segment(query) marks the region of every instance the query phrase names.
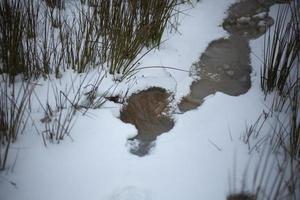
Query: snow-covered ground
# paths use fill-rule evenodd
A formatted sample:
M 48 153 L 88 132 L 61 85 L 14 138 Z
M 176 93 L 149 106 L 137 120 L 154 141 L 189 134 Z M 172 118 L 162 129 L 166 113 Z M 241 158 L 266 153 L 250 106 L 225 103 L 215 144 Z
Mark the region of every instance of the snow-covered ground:
M 79 114 L 75 125 L 71 133 L 72 140 L 67 137 L 59 144 L 50 144 L 45 148 L 41 136 L 36 133 L 33 127 L 29 125 L 25 131 L 12 146 L 7 170 L 0 173 L 0 200 L 7 200 L 155 200 L 197 200 L 201 199 L 218 200 L 225 199 L 229 192 L 234 190 L 239 191 L 242 183 L 245 178 L 244 171 L 249 163 L 249 158 L 255 160 L 256 153 L 249 154 L 247 145 L 243 143 L 242 138 L 247 126 L 255 122 L 265 106 L 259 83 L 260 62 L 256 57 L 261 57 L 262 51 L 263 37 L 250 43 L 253 52 L 251 56 L 253 71 L 251 75 L 252 79 L 252 87 L 246 94 L 236 97 L 226 95 L 219 92 L 206 98 L 204 103 L 198 109 L 182 114 L 175 114 L 175 127 L 169 132 L 158 137 L 155 147 L 149 155 L 140 157 L 131 154 L 128 150 L 127 139 L 138 133 L 135 127 L 118 119 L 119 105 L 107 102 L 102 109 L 89 110 L 87 115 L 83 116 Z M 220 25 L 225 17 L 227 8 L 236 1 L 232 0 L 202 0 L 192 8 L 184 11 L 185 15 L 181 15 L 179 33 L 167 33 L 163 36 L 166 40 L 159 49 L 146 55 L 142 62 L 140 67 L 157 65 L 189 70 L 193 62 L 196 62 L 201 54 L 212 40 L 228 36 Z M 146 69 L 140 71 L 134 79 L 135 83 L 129 93 L 152 86 L 160 86 L 174 92 L 176 101 L 189 92 L 189 85 L 193 79 L 185 72 L 166 69 Z M 41 81 L 44 85 L 36 87 L 36 94 L 43 99 L 46 95 L 47 81 Z M 113 84 L 109 75 L 103 82 L 102 90 Z M 118 86 L 117 91 L 127 90 L 128 84 L 122 83 Z M 66 73 L 60 82 L 68 81 L 72 73 Z M 249 167 L 247 177 L 251 177 L 253 169 Z M 43 111 L 36 109 L 33 118 Z

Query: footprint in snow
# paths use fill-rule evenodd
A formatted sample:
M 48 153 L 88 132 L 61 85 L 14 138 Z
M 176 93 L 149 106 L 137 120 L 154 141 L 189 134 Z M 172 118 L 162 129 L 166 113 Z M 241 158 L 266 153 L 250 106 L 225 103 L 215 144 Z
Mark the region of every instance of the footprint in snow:
M 134 186 L 128 186 L 123 188 L 122 188 L 115 191 L 112 196 L 112 200 L 151 200 L 149 192 L 146 191 L 142 189 L 138 188 Z

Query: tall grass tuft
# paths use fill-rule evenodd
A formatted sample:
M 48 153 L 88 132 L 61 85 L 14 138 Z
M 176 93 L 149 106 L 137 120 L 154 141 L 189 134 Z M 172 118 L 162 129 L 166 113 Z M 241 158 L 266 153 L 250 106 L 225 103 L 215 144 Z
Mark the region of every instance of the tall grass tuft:
M 64 59 L 67 67 L 72 69 L 80 73 L 86 72 L 92 68 L 101 67 L 102 63 L 100 57 L 100 39 L 101 33 L 97 24 L 97 18 L 95 10 L 92 8 L 87 8 L 83 6 L 78 6 L 74 12 L 73 10 L 73 21 L 64 20 L 62 28 L 60 28 L 61 41 L 63 46 L 65 50 L 65 55 Z
M 18 74 L 22 72 L 26 72 L 25 60 L 23 38 L 24 38 L 25 20 L 24 21 L 25 11 L 23 4 L 22 6 L 22 1 L 18 0 L 2 0 L 0 3 L 0 62 L 1 64 L 0 69 L 0 73 L 7 73 L 11 75 L 11 78 Z
M 295 200 L 300 198 L 300 106 L 300 28 L 299 11 L 300 5 L 299 1 L 292 1 L 287 5 L 281 6 L 278 11 L 273 35 L 269 34 L 265 37 L 264 54 L 264 61 L 261 72 L 261 89 L 265 94 L 265 98 L 273 100 L 266 110 L 268 111 L 263 113 L 251 128 L 247 130 L 245 142 L 249 145 L 249 150 L 258 150 L 261 155 L 255 167 L 251 192 L 256 200 L 270 199 L 271 200 L 291 199 Z M 260 152 L 262 147 L 267 150 Z M 249 141 L 256 142 L 253 144 Z
M 281 145 L 289 152 L 291 157 L 296 158 L 300 158 L 300 121 L 299 110 L 300 92 L 299 94 L 300 86 L 300 16 L 299 12 L 300 5 L 299 1 L 292 1 L 288 6 L 284 6 L 279 9 L 272 42 L 270 40 L 270 36 L 266 39 L 265 60 L 261 82 L 262 89 L 267 96 L 271 91 L 275 91 L 272 96 L 273 102 L 270 109 L 272 113 L 276 112 L 287 113 L 288 115 L 286 122 L 281 122 L 283 129 L 281 134 L 277 133 L 277 139 L 279 136 Z
M 179 4 L 185 3 L 185 1 L 171 0 L 150 0 L 146 1 L 132 0 L 113 0 L 103 1 L 89 0 L 89 4 L 93 4 L 98 15 L 98 20 L 99 30 L 102 36 L 101 41 L 102 46 L 101 59 L 106 62 L 109 67 L 110 74 L 116 74 L 127 75 L 135 66 L 134 61 L 141 52 L 144 47 L 148 47 L 150 48 L 157 47 L 161 44 L 162 35 L 166 28 L 167 24 L 170 20 L 172 16 L 176 14 L 176 9 Z
M 39 65 L 38 61 L 37 50 L 38 33 L 37 28 L 38 28 L 39 6 L 34 0 L 20 1 L 22 0 L 4 0 L 0 2 L 0 74 L 5 73 L 10 75 L 11 82 L 13 82 L 15 76 L 19 74 L 23 74 L 25 78 L 29 78 L 34 75 L 38 74 Z
M 161 43 L 162 35 L 173 17 L 178 15 L 177 6 L 186 2 L 177 0 L 150 0 L 146 1 L 132 0 L 109 0 L 105 1 L 91 0 L 83 0 L 71 3 L 63 0 L 46 0 L 42 2 L 34 0 L 2 0 L 0 4 L 0 73 L 6 73 L 10 74 L 11 78 L 21 73 L 27 78 L 33 75 L 38 78 L 41 74 L 45 77 L 49 74 L 55 73 L 56 77 L 60 77 L 63 70 L 67 68 L 71 68 L 80 73 L 88 71 L 91 68 L 106 67 L 111 74 L 118 74 L 124 77 L 131 73 L 137 66 L 137 61 L 145 55 L 140 55 L 144 48 L 148 48 L 148 52 L 154 48 L 158 48 Z M 69 10 L 65 5 L 73 7 Z
M 281 6 L 278 11 L 273 34 L 269 31 L 269 33 L 265 36 L 264 51 L 264 60 L 263 66 L 261 72 L 261 87 L 265 94 L 269 93 L 275 90 L 279 91 L 279 95 L 286 95 L 286 91 L 288 91 L 288 84 L 291 78 L 294 79 L 293 75 L 298 66 L 295 63 L 299 54 L 300 49 L 299 12 L 298 14 L 299 3 L 296 1 L 292 1 L 289 5 Z

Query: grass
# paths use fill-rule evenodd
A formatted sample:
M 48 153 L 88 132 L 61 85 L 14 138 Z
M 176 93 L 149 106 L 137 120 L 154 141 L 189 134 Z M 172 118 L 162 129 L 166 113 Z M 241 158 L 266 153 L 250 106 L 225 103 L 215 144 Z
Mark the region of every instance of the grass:
M 49 80 L 48 83 L 49 85 L 47 93 L 47 98 L 44 103 L 35 92 L 34 94 L 44 112 L 44 117 L 39 121 L 44 125 L 44 129 L 42 132 L 44 143 L 46 146 L 48 142 L 53 143 L 59 143 L 66 137 L 72 138 L 70 133 L 74 126 L 79 115 L 79 114 L 86 115 L 89 109 L 96 109 L 100 108 L 106 100 L 105 95 L 110 91 L 110 87 L 105 93 L 101 94 L 97 94 L 98 89 L 100 86 L 106 74 L 99 72 L 91 76 L 87 73 L 81 75 L 77 74 L 70 77 L 70 83 L 58 83 L 57 81 Z
M 289 91 L 288 84 L 291 78 L 291 74 L 296 73 L 297 69 L 297 65 L 295 63 L 299 54 L 300 49 L 299 30 L 299 15 L 296 10 L 299 6 L 296 0 L 289 4 L 291 5 L 281 6 L 278 11 L 273 34 L 269 30 L 269 33 L 265 35 L 264 52 L 264 60 L 263 66 L 261 72 L 261 87 L 266 95 L 275 90 L 279 91 L 279 95 L 286 95 L 285 91 Z M 289 19 L 289 14 L 293 15 Z
M 179 4 L 187 3 L 186 1 L 170 0 L 163 1 L 159 0 L 140 1 L 136 0 L 118 0 L 98 1 L 92 0 L 69 3 L 62 0 L 47 0 L 43 2 L 32 0 L 24 2 L 20 0 L 3 0 L 0 4 L 0 60 L 2 64 L 0 67 L 0 73 L 9 73 L 12 79 L 19 74 L 23 74 L 27 78 L 33 75 L 36 77 L 42 75 L 46 78 L 49 74 L 55 73 L 58 78 L 66 68 L 71 68 L 79 73 L 85 72 L 92 68 L 106 68 L 112 74 L 125 77 L 132 73 L 137 64 L 138 57 L 145 48 L 152 49 L 159 48 L 163 34 L 166 29 L 168 24 L 177 17 L 180 12 L 176 10 Z M 72 6 L 75 10 L 72 16 L 65 14 L 68 6 Z M 177 27 L 173 23 L 172 28 Z
M 10 83 L 9 78 L 4 75 L 1 76 L 0 93 L 0 171 L 5 169 L 7 159 L 9 154 L 9 150 L 12 143 L 16 141 L 19 134 L 23 133 L 25 129 L 27 123 L 30 118 L 29 113 L 29 108 L 30 98 L 33 91 L 34 87 L 29 81 L 23 81 L 17 85 L 16 83 Z
M 284 148 L 274 148 L 273 143 L 269 140 L 265 140 L 264 143 L 260 143 L 256 151 L 251 153 L 257 154 L 249 160 L 245 169 L 243 178 L 241 181 L 241 188 L 234 188 L 227 197 L 227 200 L 295 200 L 299 199 L 300 177 L 299 169 L 300 165 L 299 160 L 291 159 L 290 155 L 286 153 Z M 229 180 L 236 186 L 236 176 Z M 233 169 L 233 174 L 235 174 L 235 169 Z
M 18 0 L 4 0 L 0 2 L 0 61 L 2 64 L 0 67 L 0 73 L 6 73 L 10 74 L 11 79 L 12 78 L 19 73 L 24 72 L 22 73 L 27 73 L 25 62 L 25 57 L 24 50 L 25 50 L 23 42 L 24 34 L 23 30 L 25 29 L 25 10 L 22 4 L 22 1 Z
M 62 27 L 60 30 L 61 33 L 67 33 L 61 37 L 62 43 L 66 50 L 66 55 L 65 57 L 68 68 L 71 68 L 76 71 L 80 73 L 85 72 L 92 68 L 95 68 L 101 66 L 100 53 L 100 45 L 99 41 L 100 39 L 101 33 L 97 27 L 96 20 L 96 14 L 93 8 L 86 8 L 83 6 L 79 6 L 73 13 L 74 20 L 70 23 L 65 20 Z
M 299 192 L 300 184 L 300 114 L 299 106 L 300 98 L 300 75 L 299 71 L 300 59 L 300 42 L 299 13 L 297 10 L 300 6 L 299 1 L 293 1 L 286 5 L 282 5 L 278 11 L 273 34 L 269 33 L 265 38 L 264 51 L 264 60 L 261 72 L 261 88 L 265 95 L 265 99 L 272 100 L 267 108 L 254 124 L 247 129 L 245 136 L 245 141 L 249 146 L 250 152 L 257 150 L 261 156 L 255 166 L 255 172 L 253 176 L 253 180 L 251 193 L 258 200 L 266 199 L 275 200 L 289 199 L 296 200 L 300 198 Z M 251 141 L 257 142 L 251 145 Z
M 54 8 L 63 9 L 65 5 L 65 1 L 63 0 L 45 0 L 46 4 L 49 8 L 56 9 Z
M 261 81 L 262 89 L 266 95 L 273 91 L 272 98 L 274 99 L 270 109 L 272 113 L 277 112 L 283 112 L 288 113 L 288 118 L 287 123 L 281 122 L 285 126 L 281 138 L 283 144 L 293 157 L 299 157 L 300 153 L 299 149 L 300 143 L 300 125 L 299 106 L 300 96 L 299 92 L 300 86 L 300 72 L 299 63 L 300 41 L 299 14 L 296 9 L 299 8 L 299 2 L 293 1 L 287 6 L 282 6 L 279 10 L 277 16 L 273 38 L 272 42 L 269 36 L 266 40 L 265 56 Z
M 158 48 L 161 42 L 162 35 L 171 19 L 176 11 L 177 6 L 186 1 L 168 0 L 163 1 L 157 0 L 141 1 L 135 0 L 129 1 L 116 0 L 112 1 L 97 1 L 97 3 L 93 0 L 93 4 L 97 13 L 99 21 L 99 30 L 102 31 L 102 38 L 101 42 L 102 46 L 101 56 L 102 60 L 106 62 L 109 67 L 109 74 L 115 74 L 128 75 L 136 65 L 135 60 L 145 47 L 151 48 Z
M 34 76 L 37 77 L 41 74 L 49 73 L 49 68 L 44 68 L 41 61 L 45 61 L 44 54 L 40 54 L 39 43 L 41 37 L 38 30 L 40 26 L 39 17 L 40 19 L 40 5 L 34 0 L 23 1 L 19 0 L 4 0 L 0 2 L 0 74 L 4 73 L 9 74 L 11 82 L 14 82 L 14 77 L 22 73 L 24 79 L 29 79 Z M 43 45 L 46 49 L 47 45 Z M 48 36 L 46 32 L 44 35 Z
M 35 77 L 44 76 L 55 73 L 58 78 L 66 68 L 70 68 L 80 73 L 85 72 L 92 68 L 105 68 L 112 74 L 124 77 L 128 76 L 133 73 L 133 69 L 137 67 L 137 60 L 143 57 L 142 51 L 148 47 L 147 53 L 155 48 L 158 48 L 161 43 L 162 35 L 166 29 L 168 24 L 178 16 L 177 6 L 187 1 L 169 0 L 163 1 L 159 0 L 139 1 L 135 0 L 127 1 L 119 0 L 97 1 L 92 0 L 77 2 L 66 2 L 62 0 L 47 0 L 43 2 L 34 0 L 29 0 L 24 2 L 20 0 L 3 0 L 0 4 L 0 42 L 1 46 L 0 55 L 1 66 L 0 73 L 9 73 L 12 79 L 19 74 L 23 74 L 25 78 L 34 75 Z M 65 15 L 68 6 L 71 6 L 73 15 Z M 172 28 L 176 29 L 176 25 L 172 24 Z

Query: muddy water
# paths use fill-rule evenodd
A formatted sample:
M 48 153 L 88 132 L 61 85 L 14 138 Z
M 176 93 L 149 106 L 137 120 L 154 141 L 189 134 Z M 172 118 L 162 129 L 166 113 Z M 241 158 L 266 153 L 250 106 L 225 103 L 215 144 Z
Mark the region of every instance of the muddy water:
M 181 102 L 178 105 L 180 111 L 185 112 L 196 108 L 200 106 L 206 96 L 216 93 L 218 91 L 229 95 L 236 96 L 246 93 L 251 86 L 250 73 L 251 75 L 249 40 L 257 38 L 264 34 L 266 31 L 274 22 L 272 18 L 268 16 L 269 7 L 277 1 L 265 0 L 245 0 L 232 5 L 228 10 L 228 16 L 223 23 L 223 28 L 230 34 L 229 38 L 222 38 L 211 42 L 204 53 L 200 57 L 199 61 L 195 62 L 192 70 L 199 76 L 198 80 L 193 81 L 190 87 L 190 94 L 182 98 Z
M 154 142 L 159 135 L 172 129 L 174 125 L 174 122 L 170 115 L 169 101 L 171 94 L 166 91 L 165 89 L 157 87 L 153 87 L 146 90 L 137 93 L 132 95 L 127 101 L 126 106 L 122 109 L 120 117 L 123 122 L 134 124 L 138 131 L 138 135 L 134 137 L 129 139 L 130 149 L 131 153 L 139 156 L 143 156 L 149 153 L 150 149 L 154 146 Z
M 228 10 L 228 16 L 223 23 L 223 28 L 231 35 L 227 38 L 223 38 L 212 41 L 196 63 L 192 66 L 192 70 L 199 78 L 192 82 L 190 89 L 190 94 L 184 97 L 178 105 L 179 110 L 183 112 L 194 109 L 201 105 L 205 97 L 219 91 L 229 95 L 235 96 L 243 94 L 247 92 L 251 86 L 250 73 L 251 75 L 249 40 L 254 39 L 264 34 L 269 27 L 273 24 L 273 19 L 268 16 L 269 7 L 274 4 L 283 1 L 267 0 L 244 0 L 232 5 Z M 175 124 L 170 115 L 164 114 L 169 112 L 169 101 L 171 94 L 162 88 L 151 88 L 133 95 L 128 99 L 126 104 L 121 111 L 121 120 L 124 122 L 134 124 L 139 132 L 137 136 L 129 139 L 130 149 L 130 153 L 140 156 L 147 155 L 152 147 L 154 146 L 154 142 L 159 135 L 172 129 Z

